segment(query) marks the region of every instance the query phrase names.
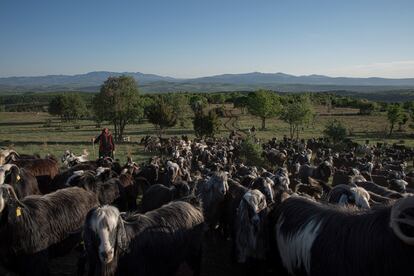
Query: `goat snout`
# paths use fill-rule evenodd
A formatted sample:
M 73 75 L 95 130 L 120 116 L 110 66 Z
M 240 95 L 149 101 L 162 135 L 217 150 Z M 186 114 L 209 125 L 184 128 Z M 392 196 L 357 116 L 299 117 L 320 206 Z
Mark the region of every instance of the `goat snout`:
M 113 259 L 114 254 L 114 250 L 113 249 L 109 249 L 111 250 L 105 251 L 100 252 L 100 255 L 101 261 L 107 264 L 111 262 Z

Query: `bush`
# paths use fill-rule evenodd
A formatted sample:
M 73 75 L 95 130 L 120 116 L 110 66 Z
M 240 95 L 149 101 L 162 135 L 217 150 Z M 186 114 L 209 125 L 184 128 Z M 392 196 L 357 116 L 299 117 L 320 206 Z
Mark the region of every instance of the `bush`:
M 323 130 L 324 135 L 332 139 L 335 144 L 344 140 L 347 138 L 347 131 L 346 127 L 342 124 L 342 122 L 335 119 L 335 120 L 329 122 L 325 127 L 324 132 Z
M 165 129 L 175 126 L 177 122 L 177 116 L 174 111 L 174 107 L 166 102 L 162 98 L 160 100 L 151 105 L 148 106 L 145 111 L 146 116 L 153 125 L 160 130 L 161 135 Z
M 195 115 L 193 122 L 194 129 L 195 133 L 196 136 L 201 138 L 206 137 L 214 137 L 214 136 L 219 130 L 219 128 L 221 124 L 221 122 L 215 112 L 209 112 L 207 115 L 202 112 L 197 112 Z
M 262 155 L 263 150 L 260 144 L 255 143 L 253 139 L 249 137 L 249 138 L 243 140 L 240 146 L 239 157 L 246 165 L 253 166 L 264 166 L 264 159 Z

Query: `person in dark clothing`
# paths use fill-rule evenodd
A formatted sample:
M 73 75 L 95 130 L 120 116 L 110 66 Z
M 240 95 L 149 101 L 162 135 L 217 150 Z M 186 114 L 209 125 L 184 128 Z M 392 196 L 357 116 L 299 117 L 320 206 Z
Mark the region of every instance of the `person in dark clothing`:
M 257 135 L 256 134 L 256 129 L 254 125 L 250 128 L 250 134 L 253 136 Z
M 111 157 L 111 158 L 115 157 L 113 156 L 115 149 L 115 145 L 114 143 L 112 134 L 109 132 L 108 128 L 104 128 L 101 134 L 95 138 L 93 138 L 93 142 L 96 143 L 100 142 L 99 143 L 99 158 Z

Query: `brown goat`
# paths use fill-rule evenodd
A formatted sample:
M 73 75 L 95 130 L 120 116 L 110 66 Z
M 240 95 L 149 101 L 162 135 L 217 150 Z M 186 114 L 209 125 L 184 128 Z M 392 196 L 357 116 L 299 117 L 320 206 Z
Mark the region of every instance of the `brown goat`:
M 16 165 L 20 168 L 23 168 L 30 173 L 35 176 L 38 182 L 40 191 L 44 194 L 49 193 L 49 185 L 54 177 L 59 173 L 59 166 L 58 161 L 51 158 L 46 158 L 42 159 L 22 159 L 11 162 Z

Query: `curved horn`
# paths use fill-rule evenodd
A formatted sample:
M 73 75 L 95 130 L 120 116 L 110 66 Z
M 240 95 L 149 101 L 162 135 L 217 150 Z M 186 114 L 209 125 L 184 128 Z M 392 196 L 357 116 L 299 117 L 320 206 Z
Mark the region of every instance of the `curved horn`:
M 9 154 L 13 153 L 17 155 L 18 156 L 20 156 L 15 150 L 11 149 L 10 151 L 9 149 Z
M 6 157 L 7 157 L 12 153 L 16 154 L 18 157 L 19 155 L 15 150 L 11 149 L 3 149 L 5 150 L 1 150 L 1 153 Z
M 410 208 L 414 208 L 414 196 L 410 196 L 412 197 L 403 198 L 399 200 L 395 203 L 391 209 L 390 220 L 390 226 L 397 237 L 405 243 L 410 245 L 414 245 L 414 237 L 410 237 L 404 234 L 401 229 L 400 224 L 405 224 L 414 227 L 414 217 L 406 215 L 401 216 L 405 210 Z
M 110 157 L 105 157 L 104 160 L 108 160 L 112 163 L 115 161 Z
M 18 166 L 14 164 L 7 164 L 0 166 L 0 167 L 6 171 L 12 170 L 10 169 L 13 167 L 14 167 L 18 168 Z

